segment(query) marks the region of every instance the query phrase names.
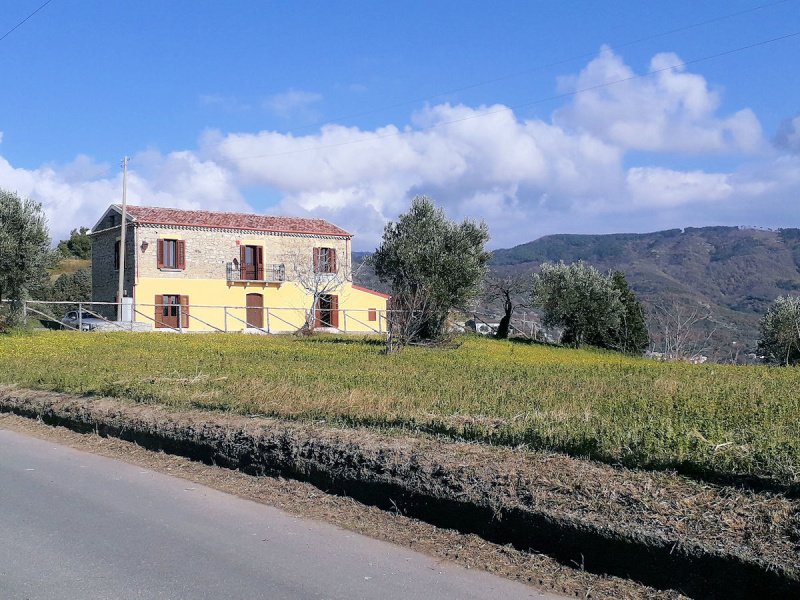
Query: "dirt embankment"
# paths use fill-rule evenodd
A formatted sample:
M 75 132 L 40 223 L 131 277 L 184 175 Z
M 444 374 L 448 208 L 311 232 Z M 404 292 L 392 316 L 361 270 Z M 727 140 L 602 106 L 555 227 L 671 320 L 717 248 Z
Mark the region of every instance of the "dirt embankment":
M 553 454 L 440 441 L 422 436 L 401 436 L 360 429 L 337 429 L 329 426 L 230 416 L 198 411 L 177 412 L 115 400 L 78 398 L 61 394 L 0 388 L 0 410 L 135 442 L 140 445 L 257 475 L 278 475 L 309 482 L 322 489 L 445 527 L 478 535 L 490 541 L 552 556 L 562 562 L 591 572 L 629 577 L 659 589 L 674 589 L 696 597 L 786 597 L 800 595 L 800 503 L 782 496 L 701 484 L 671 474 L 632 471 Z

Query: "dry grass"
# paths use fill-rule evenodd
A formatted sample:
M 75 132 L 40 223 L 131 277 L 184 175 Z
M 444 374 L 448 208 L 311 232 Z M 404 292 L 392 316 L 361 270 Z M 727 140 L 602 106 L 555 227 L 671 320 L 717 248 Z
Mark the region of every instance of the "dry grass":
M 44 332 L 0 337 L 0 382 L 84 394 L 114 396 L 142 402 L 345 424 L 414 430 L 489 443 L 559 451 L 642 468 L 677 467 L 704 475 L 759 476 L 787 484 L 800 483 L 800 369 L 659 363 L 600 351 L 580 351 L 469 338 L 456 350 L 410 348 L 398 356 L 384 356 L 379 340 L 320 336 L 308 339 L 231 335 L 99 334 L 83 335 L 70 332 Z

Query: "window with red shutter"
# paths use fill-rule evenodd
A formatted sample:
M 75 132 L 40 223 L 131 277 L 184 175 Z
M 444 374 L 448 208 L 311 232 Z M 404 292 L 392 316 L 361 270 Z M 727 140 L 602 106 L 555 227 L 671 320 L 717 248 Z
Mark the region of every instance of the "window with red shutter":
M 185 240 L 176 240 L 176 268 L 183 270 L 185 270 L 186 266 L 186 261 Z
M 373 308 L 372 309 L 368 309 L 368 321 L 376 321 L 377 319 L 377 310 Z
M 313 255 L 314 260 L 313 263 L 315 273 L 336 273 L 336 258 L 335 249 L 320 247 L 322 248 L 314 248 Z
M 313 259 L 313 270 L 315 274 L 321 272 L 320 267 L 320 251 L 323 249 L 314 246 L 312 253 Z
M 334 273 L 337 271 L 336 256 L 336 250 L 329 247 L 328 252 L 328 261 L 329 273 Z
M 185 242 L 182 240 L 168 239 L 159 239 L 157 246 L 157 260 L 159 269 L 181 269 L 185 268 Z

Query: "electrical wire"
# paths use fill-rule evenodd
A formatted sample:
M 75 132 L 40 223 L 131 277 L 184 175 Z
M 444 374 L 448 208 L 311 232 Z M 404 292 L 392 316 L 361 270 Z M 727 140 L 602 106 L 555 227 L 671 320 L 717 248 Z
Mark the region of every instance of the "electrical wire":
M 22 20 L 0 37 L 0 42 L 1 42 L 12 33 L 20 27 L 54 0 L 47 0 L 35 10 Z

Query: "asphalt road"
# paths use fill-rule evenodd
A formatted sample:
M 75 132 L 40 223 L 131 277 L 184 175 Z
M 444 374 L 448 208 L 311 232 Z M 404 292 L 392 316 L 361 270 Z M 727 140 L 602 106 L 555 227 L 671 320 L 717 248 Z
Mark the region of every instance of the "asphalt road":
M 345 531 L 327 524 L 298 518 L 276 509 L 124 463 L 0 429 L 0 596 L 3 600 L 96 599 L 373 599 L 388 600 L 399 599 L 556 598 L 484 572 L 464 569 L 418 553 Z

